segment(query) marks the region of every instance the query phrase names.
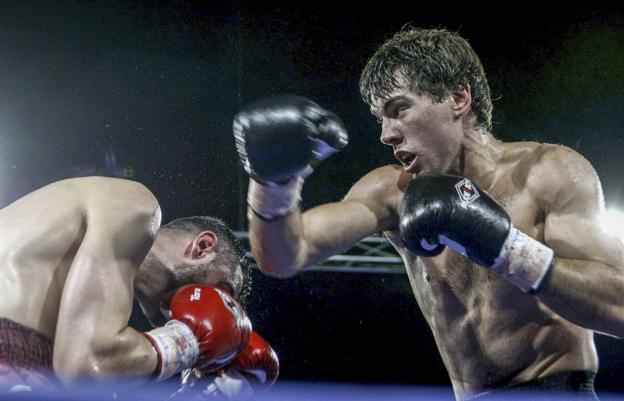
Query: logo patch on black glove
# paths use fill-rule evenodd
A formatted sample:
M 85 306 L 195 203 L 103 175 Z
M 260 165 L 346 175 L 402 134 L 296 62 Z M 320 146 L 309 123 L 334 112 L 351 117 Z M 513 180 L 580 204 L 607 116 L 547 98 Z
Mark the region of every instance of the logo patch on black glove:
M 458 194 L 463 204 L 469 204 L 475 201 L 480 196 L 478 191 L 476 187 L 472 183 L 468 178 L 464 178 L 455 185 Z

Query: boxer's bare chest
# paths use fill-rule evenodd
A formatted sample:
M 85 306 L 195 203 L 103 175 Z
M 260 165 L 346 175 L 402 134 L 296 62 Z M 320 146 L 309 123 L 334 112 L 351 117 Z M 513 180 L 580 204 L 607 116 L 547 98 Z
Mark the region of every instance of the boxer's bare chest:
M 546 321 L 550 316 L 532 296 L 525 294 L 495 273 L 470 261 L 465 257 L 449 249 L 444 250 L 439 256 L 432 258 L 417 258 L 405 248 L 396 231 L 388 232 L 387 236 L 404 260 L 414 295 L 433 333 L 442 357 L 453 379 L 474 383 L 478 386 L 490 384 L 505 377 L 527 363 L 524 358 L 535 357 L 523 351 L 530 348 L 530 340 L 538 329 L 540 319 Z M 486 191 L 503 206 L 510 216 L 515 227 L 542 241 L 544 216 L 533 196 L 525 187 L 515 185 L 511 177 L 503 177 Z

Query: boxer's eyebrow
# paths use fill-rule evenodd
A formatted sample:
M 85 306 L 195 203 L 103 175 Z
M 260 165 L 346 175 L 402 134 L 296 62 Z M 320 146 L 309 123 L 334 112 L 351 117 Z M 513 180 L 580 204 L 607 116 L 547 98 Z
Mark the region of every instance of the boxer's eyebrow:
M 379 113 L 376 108 L 370 108 L 371 112 L 377 119 L 381 118 L 381 114 L 388 115 L 388 111 L 392 108 L 399 102 L 410 102 L 410 100 L 407 96 L 403 95 L 396 95 L 383 100 L 381 106 L 382 114 Z
M 387 115 L 388 110 L 395 106 L 397 103 L 402 102 L 410 102 L 410 100 L 407 96 L 403 95 L 396 95 L 398 96 L 393 96 L 385 100 L 382 107 L 383 107 L 384 113 L 386 113 Z

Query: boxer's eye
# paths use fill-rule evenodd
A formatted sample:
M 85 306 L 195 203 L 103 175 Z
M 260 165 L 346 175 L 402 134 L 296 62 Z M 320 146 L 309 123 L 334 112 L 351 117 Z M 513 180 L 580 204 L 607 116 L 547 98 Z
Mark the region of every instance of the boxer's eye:
M 403 102 L 397 102 L 399 103 L 394 103 L 387 111 L 389 116 L 392 118 L 396 119 L 401 117 L 401 113 L 406 110 L 409 109 L 409 105 Z

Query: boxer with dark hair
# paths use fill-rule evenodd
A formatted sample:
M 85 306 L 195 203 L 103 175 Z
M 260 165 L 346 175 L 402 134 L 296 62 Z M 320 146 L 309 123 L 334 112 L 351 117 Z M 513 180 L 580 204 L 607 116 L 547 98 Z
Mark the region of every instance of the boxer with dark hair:
M 467 40 L 443 29 L 409 29 L 399 32 L 380 47 L 365 66 L 360 83 L 361 94 L 381 125 L 381 141 L 391 148 L 400 165 L 378 167 L 356 182 L 343 200 L 300 211 L 299 202 L 303 181 L 322 160 L 346 146 L 347 133 L 339 119 L 310 100 L 292 96 L 271 97 L 246 107 L 235 117 L 233 129 L 241 161 L 251 177 L 248 195 L 251 247 L 261 270 L 272 277 L 290 277 L 348 248 L 372 233 L 384 232 L 404 261 L 417 303 L 429 324 L 458 400 L 483 397 L 502 398 L 510 391 L 523 390 L 574 394 L 584 399 L 596 399 L 592 384 L 598 365 L 592 329 L 624 337 L 624 249 L 617 237 L 604 231 L 599 219 L 605 208 L 599 178 L 587 159 L 565 146 L 532 142 L 503 143 L 492 135 L 490 92 L 482 65 Z
M 0 211 L 2 234 L 0 250 L 0 388 L 5 391 L 19 391 L 74 383 L 80 379 L 115 382 L 122 379 L 140 383 L 165 379 L 194 366 L 208 371 L 223 368 L 248 346 L 252 325 L 235 299 L 244 288 L 244 271 L 248 269 L 243 250 L 225 224 L 216 218 L 204 217 L 179 219 L 161 227 L 161 212 L 157 201 L 149 190 L 137 182 L 101 177 L 87 177 L 59 181 L 28 194 Z M 160 326 L 143 334 L 128 325 L 135 297 L 148 318 Z

